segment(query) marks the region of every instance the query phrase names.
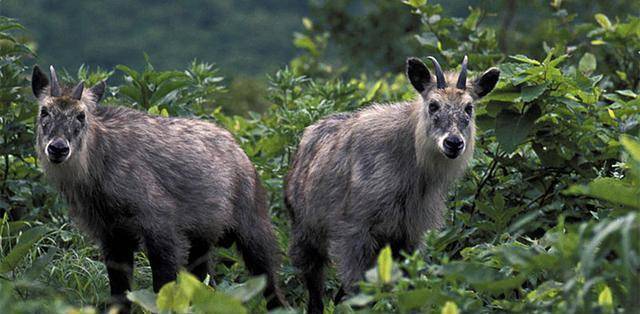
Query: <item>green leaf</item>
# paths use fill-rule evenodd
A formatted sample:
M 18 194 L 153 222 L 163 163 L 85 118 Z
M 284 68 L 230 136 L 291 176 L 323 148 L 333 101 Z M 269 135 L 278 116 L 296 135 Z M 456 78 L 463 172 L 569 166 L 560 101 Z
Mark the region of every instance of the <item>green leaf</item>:
M 382 80 L 378 80 L 371 90 L 369 90 L 365 98 L 365 101 L 368 102 L 372 101 L 381 87 L 383 82 Z
M 476 262 L 464 262 L 456 261 L 442 266 L 442 271 L 446 279 L 451 281 L 455 280 L 467 283 L 474 287 L 475 289 L 495 295 L 499 295 L 522 285 L 526 278 L 523 274 L 508 276 L 502 274 L 495 268 Z
M 460 312 L 458 307 L 454 302 L 448 301 L 447 301 L 441 310 L 441 314 L 459 314 Z
M 599 13 L 597 14 L 595 14 L 595 18 L 598 24 L 603 28 L 609 30 L 612 28 L 612 24 L 606 15 Z
M 116 65 L 116 67 L 115 68 L 125 73 L 126 75 L 130 76 L 133 80 L 137 80 L 139 75 L 136 71 L 124 65 Z
M 21 234 L 18 239 L 18 242 L 2 260 L 0 263 L 0 274 L 12 271 L 17 267 L 25 256 L 30 252 L 36 242 L 37 243 L 48 232 L 45 226 L 39 226 L 30 229 Z
M 400 292 L 398 295 L 398 305 L 401 313 L 406 313 L 415 310 L 419 309 L 426 305 L 434 296 L 437 297 L 437 292 L 427 288 L 413 290 Z
M 434 34 L 430 32 L 426 32 L 421 35 L 416 35 L 414 36 L 419 43 L 423 46 L 431 47 L 433 48 L 437 48 L 439 43 L 438 39 L 435 34 Z
M 161 84 L 159 87 L 152 95 L 149 99 L 149 104 L 154 105 L 162 103 L 163 98 L 165 98 L 168 94 L 177 92 L 182 89 L 190 85 L 190 82 L 186 80 L 174 80 L 172 81 L 167 81 Z
M 259 276 L 250 279 L 244 283 L 235 287 L 229 291 L 226 292 L 231 296 L 243 302 L 246 302 L 263 291 L 266 286 L 266 276 Z
M 411 6 L 415 8 L 418 8 L 424 6 L 427 2 L 427 0 L 405 0 L 404 3 Z
M 298 33 L 294 33 L 294 45 L 298 48 L 304 49 L 308 51 L 312 54 L 312 55 L 317 56 L 319 55 L 319 51 L 317 46 L 309 36 L 302 34 Z
M 540 65 L 542 64 L 538 61 L 533 59 L 531 59 L 524 55 L 515 55 L 513 56 L 508 56 L 512 59 L 522 62 L 535 65 Z
M 368 294 L 360 293 L 350 298 L 344 302 L 343 301 L 344 304 L 358 307 L 362 307 L 365 306 L 375 300 L 374 296 Z
M 54 258 L 58 252 L 58 248 L 54 247 L 49 249 L 45 255 L 41 256 L 33 263 L 29 269 L 25 271 L 21 279 L 23 280 L 30 281 L 36 280 L 40 276 L 41 276 L 46 268 L 49 267 L 51 262 Z
M 575 185 L 566 190 L 566 194 L 584 195 L 604 200 L 612 203 L 631 207 L 640 209 L 640 196 L 638 192 L 638 188 L 627 184 L 617 179 L 605 177 L 607 178 L 597 178 L 585 186 Z
M 622 135 L 620 139 L 620 142 L 632 158 L 638 162 L 640 162 L 640 141 L 635 140 L 629 136 L 627 135 Z
M 516 102 L 520 99 L 521 95 L 521 93 L 513 92 L 493 92 L 482 98 L 483 103 L 484 102 L 494 100 L 494 101 L 507 102 Z
M 196 292 L 193 297 L 193 308 L 195 313 L 220 314 L 234 313 L 241 314 L 248 313 L 247 309 L 243 306 L 241 301 L 224 293 L 218 292 L 211 289 L 203 289 Z
M 523 115 L 511 110 L 504 110 L 500 112 L 496 118 L 496 138 L 504 150 L 508 153 L 510 153 L 516 150 L 517 146 L 525 140 L 537 119 L 541 114 L 540 106 L 534 105 Z
M 157 296 L 156 304 L 158 309 L 161 310 L 182 312 L 186 312 L 188 309 L 190 301 L 190 297 L 186 295 L 185 291 L 181 289 L 179 285 L 175 281 L 166 284 L 161 288 Z
M 543 85 L 529 86 L 524 86 L 521 91 L 521 98 L 523 102 L 529 102 L 533 100 L 538 98 L 540 96 L 547 90 L 547 85 L 545 84 L 541 84 Z
M 613 306 L 613 300 L 612 293 L 609 287 L 605 285 L 601 292 L 599 293 L 598 300 L 598 304 L 601 306 L 605 307 L 609 307 Z
M 378 280 L 384 284 L 387 284 L 391 282 L 392 278 L 392 274 L 393 262 L 391 249 L 389 245 L 386 245 L 381 251 L 378 257 Z
M 305 29 L 310 31 L 313 30 L 313 23 L 309 18 L 305 17 L 303 17 L 302 22 Z
M 127 299 L 140 306 L 144 309 L 153 313 L 157 313 L 160 311 L 156 305 L 156 294 L 149 290 L 137 290 L 135 291 L 131 291 L 127 293 Z
M 578 67 L 580 72 L 587 76 L 593 73 L 595 70 L 597 66 L 597 62 L 595 57 L 593 54 L 586 52 L 580 60 L 579 62 L 579 66 Z
M 177 280 L 169 283 L 162 287 L 158 294 L 156 304 L 159 310 L 170 310 L 180 312 L 186 312 L 193 297 L 196 292 L 205 288 L 203 284 L 194 276 L 187 272 L 181 271 L 178 275 Z
M 638 96 L 638 94 L 637 94 L 631 90 L 625 89 L 627 90 L 617 90 L 616 93 L 618 93 L 618 94 L 632 98 L 637 98 Z
M 463 27 L 469 30 L 475 30 L 477 26 L 479 20 L 482 13 L 482 10 L 478 9 L 472 9 L 470 14 L 469 15 L 465 20 L 463 23 Z

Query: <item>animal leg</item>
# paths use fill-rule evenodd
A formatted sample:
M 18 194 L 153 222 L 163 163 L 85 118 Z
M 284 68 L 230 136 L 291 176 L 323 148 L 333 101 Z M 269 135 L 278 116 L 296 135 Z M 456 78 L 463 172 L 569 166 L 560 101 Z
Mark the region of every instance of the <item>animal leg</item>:
M 290 254 L 293 265 L 301 271 L 303 279 L 309 294 L 309 300 L 307 306 L 309 314 L 322 314 L 324 309 L 323 302 L 325 275 L 325 267 L 329 260 L 327 250 L 326 239 L 318 233 L 311 230 L 303 230 L 303 228 L 294 226 L 293 231 L 293 241 L 290 248 Z
M 279 307 L 288 306 L 277 284 L 277 279 L 276 270 L 279 265 L 278 256 L 279 250 L 273 228 L 268 220 L 254 216 L 254 221 L 250 223 L 244 223 L 239 226 L 235 237 L 236 241 L 237 247 L 241 254 L 248 270 L 253 275 L 258 275 L 265 274 L 267 278 L 267 286 L 263 294 L 267 300 L 267 308 L 271 309 Z
M 120 313 L 129 313 L 131 304 L 126 297 L 126 292 L 131 289 L 131 282 L 133 271 L 134 255 L 135 245 L 130 243 L 131 239 L 113 238 L 102 240 L 102 246 L 104 258 L 109 280 L 111 295 L 111 303 L 120 307 Z
M 187 270 L 193 274 L 201 281 L 203 281 L 209 273 L 210 245 L 208 242 L 202 239 L 192 239 L 188 257 L 188 261 Z
M 178 267 L 179 255 L 178 250 L 179 242 L 175 235 L 174 235 L 166 230 L 163 232 L 155 232 L 145 235 L 144 239 L 150 264 L 152 270 L 153 288 L 154 292 L 159 292 L 163 285 L 176 279 Z

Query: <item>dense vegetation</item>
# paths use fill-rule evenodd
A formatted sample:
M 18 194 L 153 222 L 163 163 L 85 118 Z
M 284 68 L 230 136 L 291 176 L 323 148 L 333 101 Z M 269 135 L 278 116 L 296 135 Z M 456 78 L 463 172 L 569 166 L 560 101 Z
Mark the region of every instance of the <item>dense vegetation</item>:
M 577 15 L 572 6 L 556 0 L 536 15 L 537 27 L 510 33 L 508 49 L 504 49 L 498 23 L 490 24 L 491 12 L 472 7 L 464 18 L 449 17 L 441 6 L 422 0 L 408 0 L 405 4 L 385 5 L 369 0 L 371 17 L 403 11 L 420 22 L 409 25 L 398 41 L 382 42 L 379 48 L 392 54 L 369 55 L 387 63 L 389 71 L 364 71 L 366 55 L 354 55 L 353 62 L 334 63 L 335 56 L 349 56 L 358 45 L 349 46 L 341 32 L 363 29 L 368 20 L 342 20 L 339 29 L 326 21 L 317 26 L 310 18 L 303 21 L 304 29 L 294 36 L 294 45 L 303 51 L 286 66 L 270 75 L 266 95 L 269 106 L 266 112 L 232 116 L 221 109 L 225 88 L 217 67 L 197 61 L 179 70 L 157 70 L 148 57 L 143 67 L 116 66 L 108 71 L 82 68 L 66 75 L 66 81 L 86 80 L 90 85 L 109 77 L 114 83 L 104 104 L 126 105 L 158 115 L 193 116 L 215 121 L 232 131 L 256 165 L 271 196 L 271 214 L 284 252 L 289 242 L 288 220 L 282 205 L 282 180 L 303 128 L 329 113 L 355 110 L 377 102 L 408 100 L 416 97 L 400 70 L 406 55 L 435 55 L 447 69 L 457 65 L 464 55 L 469 54 L 471 70 L 479 71 L 495 64 L 503 72 L 496 90 L 484 98 L 476 113 L 479 127 L 477 149 L 472 168 L 451 192 L 446 229 L 426 233 L 423 250 L 392 262 L 388 249 L 381 252 L 376 268 L 368 272 L 360 293 L 335 306 L 327 298 L 328 312 L 373 311 L 468 313 L 486 312 L 629 313 L 640 310 L 640 123 L 640 18 L 626 13 Z M 14 19 L 0 18 L 0 121 L 2 125 L 0 157 L 0 208 L 4 212 L 0 226 L 0 307 L 5 312 L 90 312 L 104 307 L 108 299 L 108 282 L 98 249 L 75 228 L 59 195 L 44 181 L 33 151 L 36 108 L 29 88 L 30 64 L 36 53 L 19 39 L 25 31 Z M 235 250 L 218 249 L 215 253 L 216 263 L 209 287 L 185 273 L 155 296 L 150 291 L 150 269 L 142 252 L 136 256 L 135 291 L 129 295 L 141 311 L 156 311 L 230 313 L 264 311 L 264 301 L 259 293 L 264 286 L 264 278 L 249 278 Z M 286 257 L 281 272 L 286 297 L 296 310 L 304 308 L 305 290 Z M 319 14 L 339 8 L 340 1 L 333 7 L 318 5 Z M 327 288 L 335 294 L 338 283 L 333 275 Z M 364 36 L 351 41 L 367 40 L 375 43 L 376 39 Z

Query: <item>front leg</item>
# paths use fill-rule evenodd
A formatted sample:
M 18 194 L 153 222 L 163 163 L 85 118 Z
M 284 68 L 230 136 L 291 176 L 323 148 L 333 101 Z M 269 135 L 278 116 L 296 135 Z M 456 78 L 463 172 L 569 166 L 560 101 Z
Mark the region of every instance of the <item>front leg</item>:
M 172 228 L 168 227 L 161 231 L 147 231 L 144 236 L 144 240 L 152 272 L 153 284 L 153 290 L 157 293 L 166 284 L 176 279 L 180 259 L 179 252 L 179 243 L 177 235 Z
M 107 269 L 112 299 L 110 303 L 120 307 L 120 313 L 130 313 L 131 302 L 126 298 L 126 292 L 131 289 L 131 281 L 133 272 L 134 252 L 136 247 L 135 243 L 132 239 L 118 236 L 103 239 L 102 244 L 105 264 Z

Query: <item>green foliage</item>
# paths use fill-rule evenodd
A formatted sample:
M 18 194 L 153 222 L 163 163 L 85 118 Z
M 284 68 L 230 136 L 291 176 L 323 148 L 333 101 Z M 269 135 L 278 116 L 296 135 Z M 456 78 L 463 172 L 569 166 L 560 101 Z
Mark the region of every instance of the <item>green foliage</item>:
M 501 79 L 494 91 L 483 99 L 476 111 L 478 130 L 476 153 L 469 172 L 450 194 L 447 228 L 426 233 L 423 249 L 394 261 L 388 247 L 381 251 L 375 268 L 367 272 L 358 292 L 339 305 L 326 300 L 328 312 L 344 312 L 359 308 L 369 312 L 431 312 L 450 313 L 531 312 L 536 313 L 633 312 L 639 310 L 640 270 L 640 144 L 638 140 L 640 112 L 639 81 L 640 22 L 636 16 L 577 15 L 560 0 L 550 3 L 553 13 L 541 18 L 547 22 L 530 35 L 534 38 L 546 37 L 544 46 L 507 55 L 500 48 L 500 30 L 487 22 L 492 14 L 485 8 L 471 8 L 465 18 L 449 18 L 444 7 L 431 2 L 414 0 L 376 6 L 376 1 L 367 2 L 375 8 L 367 19 L 388 13 L 394 17 L 399 7 L 420 21 L 411 31 L 407 54 L 434 55 L 453 68 L 467 53 L 474 73 L 495 65 L 501 69 Z M 183 71 L 156 70 L 147 57 L 142 71 L 119 64 L 113 72 L 82 67 L 68 81 L 82 79 L 92 84 L 108 77 L 115 82 L 104 102 L 108 105 L 126 105 L 158 115 L 195 117 L 210 120 L 230 129 L 255 164 L 270 195 L 270 211 L 283 251 L 289 243 L 289 222 L 282 204 L 283 179 L 304 128 L 330 113 L 358 110 L 375 102 L 408 101 L 416 96 L 402 73 L 389 62 L 403 63 L 405 55 L 386 56 L 390 73 L 370 76 L 357 60 L 332 63 L 331 45 L 346 40 L 324 24 L 304 19 L 304 30 L 294 36 L 294 45 L 303 51 L 288 66 L 272 74 L 261 98 L 246 95 L 246 102 L 259 99 L 267 109 L 262 114 L 228 110 L 225 88 L 215 66 L 194 61 Z M 70 224 L 65 205 L 43 180 L 33 152 L 33 123 L 36 113 L 27 79 L 30 70 L 22 63 L 34 54 L 15 37 L 23 28 L 13 20 L 0 19 L 0 109 L 2 126 L 0 160 L 0 207 L 5 213 L 0 230 L 0 306 L 10 312 L 34 312 L 97 311 L 103 309 L 108 299 L 106 273 L 98 251 Z M 264 278 L 249 278 L 234 250 L 218 249 L 217 258 L 231 263 L 217 264 L 212 288 L 184 272 L 157 295 L 143 289 L 150 286 L 150 269 L 143 254 L 136 255 L 135 288 L 128 296 L 142 312 L 264 312 Z M 286 257 L 282 267 L 283 290 L 294 309 L 304 308 L 306 291 Z M 323 6 L 340 13 L 350 1 L 339 1 Z M 328 290 L 334 293 L 339 285 L 334 274 L 329 275 Z M 229 92 L 241 95 L 243 85 L 230 85 Z M 356 20 L 359 31 L 372 21 Z M 346 52 L 359 45 L 355 38 L 352 46 L 342 46 Z M 376 43 L 381 38 L 363 38 Z
M 146 65 L 143 72 L 138 72 L 124 65 L 117 65 L 116 69 L 124 73 L 125 84 L 118 87 L 117 94 L 124 96 L 124 100 L 135 108 L 148 111 L 153 114 L 160 114 L 164 116 L 173 115 L 204 115 L 211 112 L 215 106 L 214 99 L 224 90 L 220 83 L 223 78 L 216 75 L 217 71 L 212 64 L 192 62 L 190 68 L 183 72 L 177 71 L 156 71 L 145 54 Z
M 247 309 L 243 304 L 262 292 L 266 285 L 266 279 L 263 277 L 255 277 L 242 284 L 229 288 L 225 291 L 218 291 L 199 281 L 192 275 L 186 272 L 180 272 L 176 281 L 169 283 L 162 287 L 157 296 L 147 290 L 139 290 L 128 293 L 128 298 L 133 302 L 149 312 L 158 313 L 209 313 L 213 314 L 218 313 L 247 313 Z

